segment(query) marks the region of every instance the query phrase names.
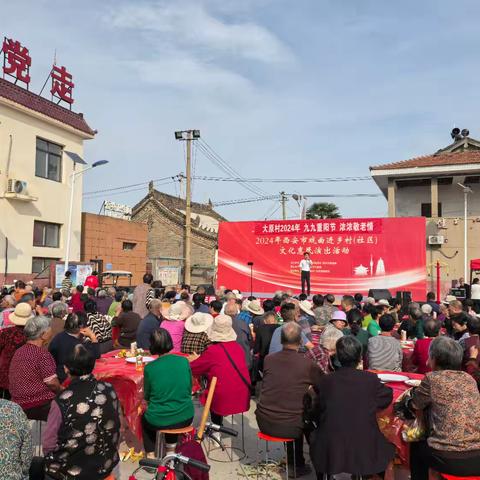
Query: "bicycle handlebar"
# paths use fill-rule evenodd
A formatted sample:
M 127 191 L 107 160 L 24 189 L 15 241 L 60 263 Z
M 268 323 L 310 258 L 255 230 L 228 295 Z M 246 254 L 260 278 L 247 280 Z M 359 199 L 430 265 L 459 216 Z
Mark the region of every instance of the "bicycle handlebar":
M 184 456 L 180 454 L 170 454 L 161 459 L 141 459 L 138 464 L 142 467 L 153 468 L 157 468 L 161 466 L 165 466 L 169 461 L 177 461 L 186 465 L 189 465 L 197 469 L 202 470 L 208 472 L 211 466 L 200 461 Z
M 216 432 L 220 432 L 236 437 L 238 436 L 238 432 L 235 430 L 209 422 L 207 422 L 206 427 L 208 429 L 212 430 Z

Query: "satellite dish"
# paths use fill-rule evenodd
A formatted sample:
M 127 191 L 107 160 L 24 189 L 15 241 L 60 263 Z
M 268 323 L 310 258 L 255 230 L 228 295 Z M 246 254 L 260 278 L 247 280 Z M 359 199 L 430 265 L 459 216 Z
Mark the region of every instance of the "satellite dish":
M 461 134 L 464 137 L 468 137 L 470 132 L 469 131 L 468 129 L 462 129 Z

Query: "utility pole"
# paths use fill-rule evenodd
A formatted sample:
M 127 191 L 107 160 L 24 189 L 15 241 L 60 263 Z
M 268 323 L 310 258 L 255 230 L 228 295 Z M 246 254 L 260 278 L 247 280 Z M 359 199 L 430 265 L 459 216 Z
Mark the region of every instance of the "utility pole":
M 280 193 L 281 197 L 282 211 L 282 219 L 285 220 L 287 219 L 286 210 L 286 205 L 287 197 L 284 191 L 283 191 L 281 192 Z
M 184 249 L 183 253 L 184 259 L 184 276 L 183 274 L 184 283 L 190 285 L 191 279 L 191 157 L 192 141 L 200 138 L 200 130 L 187 130 L 185 131 L 179 131 L 175 132 L 175 139 L 182 141 L 186 141 L 186 190 L 185 201 L 186 199 L 185 216 L 184 243 Z

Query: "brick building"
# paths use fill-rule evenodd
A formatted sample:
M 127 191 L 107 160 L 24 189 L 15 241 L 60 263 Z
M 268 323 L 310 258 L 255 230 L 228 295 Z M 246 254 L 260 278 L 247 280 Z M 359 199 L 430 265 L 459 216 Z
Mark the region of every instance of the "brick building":
M 147 225 L 142 223 L 134 222 L 102 215 L 98 215 L 84 212 L 82 216 L 81 261 L 99 263 L 103 264 L 102 270 L 124 270 L 129 271 L 133 274 L 132 285 L 142 284 L 142 277 L 146 270 L 147 256 Z
M 176 277 L 180 282 L 183 277 L 183 270 L 184 260 L 183 256 L 184 240 L 185 208 L 185 200 L 180 198 L 156 191 L 151 182 L 148 194 L 132 209 L 132 220 L 136 222 L 143 222 L 147 224 L 148 234 L 147 255 L 152 267 L 154 278 L 164 280 L 169 277 L 171 284 Z M 192 228 L 191 259 L 191 281 L 193 285 L 205 283 L 212 283 L 215 277 L 218 225 L 220 221 L 226 221 L 223 217 L 213 210 L 210 205 L 192 202 L 191 207 Z

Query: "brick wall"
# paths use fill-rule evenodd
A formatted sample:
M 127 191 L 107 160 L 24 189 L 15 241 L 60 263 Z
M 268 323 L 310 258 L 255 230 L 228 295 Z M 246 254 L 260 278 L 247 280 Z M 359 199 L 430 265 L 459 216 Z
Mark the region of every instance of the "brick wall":
M 137 212 L 134 218 L 134 222 L 143 222 L 149 224 L 148 233 L 148 239 L 147 254 L 149 259 L 157 266 L 178 266 L 183 268 L 183 254 L 184 230 L 182 225 L 164 215 L 152 204 L 147 204 L 141 210 Z M 217 242 L 216 238 L 209 238 L 196 232 L 192 228 L 191 265 L 192 263 L 191 282 L 194 285 L 204 283 L 210 283 L 213 270 L 203 268 L 199 269 L 195 268 L 194 265 L 209 266 L 213 269 L 215 260 L 215 253 L 217 246 Z
M 147 224 L 129 221 L 106 216 L 87 213 L 82 213 L 81 261 L 89 261 L 93 259 L 103 260 L 104 270 L 107 263 L 112 263 L 112 270 L 127 270 L 133 273 L 132 285 L 140 284 L 146 270 L 147 256 Z M 132 250 L 124 250 L 124 242 L 137 244 Z

